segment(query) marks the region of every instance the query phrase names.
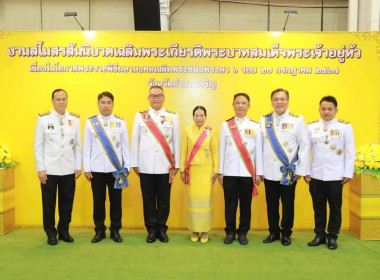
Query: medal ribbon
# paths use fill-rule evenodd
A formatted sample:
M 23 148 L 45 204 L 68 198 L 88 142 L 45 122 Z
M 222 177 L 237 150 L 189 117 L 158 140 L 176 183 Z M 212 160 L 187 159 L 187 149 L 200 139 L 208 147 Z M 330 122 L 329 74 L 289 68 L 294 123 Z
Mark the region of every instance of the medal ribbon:
M 258 195 L 258 189 L 256 185 L 256 181 L 255 174 L 254 166 L 252 162 L 248 152 L 245 146 L 242 141 L 242 139 L 234 119 L 233 117 L 232 119 L 228 120 L 227 123 L 233 139 L 236 146 L 239 152 L 248 171 L 251 175 L 253 179 L 253 190 L 252 195 L 254 196 Z
M 268 139 L 276 156 L 284 164 L 279 168 L 282 173 L 282 177 L 280 183 L 283 185 L 290 185 L 294 183 L 294 180 L 296 167 L 295 163 L 298 159 L 298 152 L 299 146 L 290 164 L 288 158 L 278 140 L 275 132 L 272 125 L 272 115 L 270 114 L 266 116 L 266 130 L 268 135 Z
M 128 169 L 121 166 L 111 141 L 110 141 L 99 120 L 95 115 L 94 117 L 90 118 L 90 122 L 92 125 L 103 147 L 105 152 L 109 159 L 112 164 L 117 171 L 112 173 L 115 180 L 114 189 L 122 189 L 122 187 L 128 187 L 128 182 L 127 178 L 128 174 Z
M 152 134 L 153 134 L 160 144 L 170 164 L 169 171 L 169 183 L 172 184 L 174 177 L 175 166 L 173 154 L 172 155 L 171 150 L 165 138 L 162 134 L 160 130 L 152 120 L 149 115 L 146 111 L 142 111 L 141 114 L 142 119 L 148 127 Z
M 186 184 L 190 184 L 190 180 L 189 171 L 190 165 L 193 160 L 195 156 L 199 150 L 204 141 L 207 137 L 210 132 L 211 134 L 212 128 L 208 126 L 206 126 L 194 145 L 187 161 L 186 160 L 185 169 L 185 180 Z

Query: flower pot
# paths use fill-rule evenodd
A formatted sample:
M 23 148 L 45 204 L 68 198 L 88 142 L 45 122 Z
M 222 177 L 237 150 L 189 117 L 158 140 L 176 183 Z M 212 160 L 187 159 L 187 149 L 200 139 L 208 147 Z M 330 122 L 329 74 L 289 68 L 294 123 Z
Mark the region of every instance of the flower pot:
M 355 173 L 353 179 L 350 184 L 350 230 L 357 238 L 364 240 L 380 240 L 380 180 L 374 177 L 369 173 L 361 173 L 358 177 Z
M 6 234 L 10 231 L 15 228 L 15 168 L 2 168 L 0 171 L 0 235 Z

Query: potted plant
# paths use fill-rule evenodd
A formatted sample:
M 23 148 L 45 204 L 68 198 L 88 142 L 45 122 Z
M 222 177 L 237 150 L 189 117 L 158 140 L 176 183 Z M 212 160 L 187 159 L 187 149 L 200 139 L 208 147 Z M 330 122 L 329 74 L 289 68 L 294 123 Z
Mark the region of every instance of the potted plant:
M 12 160 L 12 157 L 9 148 L 3 144 L 0 143 L 0 235 L 4 234 L 12 230 L 15 226 L 15 168 L 16 162 Z

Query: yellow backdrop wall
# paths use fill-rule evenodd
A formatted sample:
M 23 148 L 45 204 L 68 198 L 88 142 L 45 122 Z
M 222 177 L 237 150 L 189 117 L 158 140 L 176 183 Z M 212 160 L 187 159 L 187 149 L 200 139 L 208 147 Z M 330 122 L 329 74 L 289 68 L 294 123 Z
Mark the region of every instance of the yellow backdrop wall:
M 253 33 L 225 32 L 96 32 L 92 31 L 82 32 L 24 32 L 0 31 L 0 141 L 9 146 L 15 160 L 20 162 L 16 170 L 16 225 L 21 226 L 42 225 L 42 215 L 40 187 L 35 168 L 33 150 L 34 129 L 38 114 L 51 109 L 51 92 L 56 88 L 64 88 L 69 94 L 68 110 L 80 114 L 83 129 L 85 119 L 97 113 L 97 94 L 106 90 L 115 94 L 114 112 L 125 119 L 131 134 L 134 112 L 148 107 L 147 93 L 149 86 L 155 83 L 164 87 L 167 96 L 165 107 L 178 112 L 182 129 L 192 124 L 191 110 L 197 105 L 204 105 L 208 110 L 208 124 L 218 129 L 222 122 L 233 115 L 232 98 L 236 92 L 245 92 L 251 95 L 251 108 L 247 116 L 255 120 L 271 110 L 270 93 L 273 89 L 280 87 L 290 90 L 290 109 L 294 112 L 303 115 L 308 122 L 318 119 L 318 102 L 323 95 L 335 95 L 339 103 L 337 117 L 351 122 L 354 128 L 357 146 L 370 142 L 378 142 L 380 134 L 380 78 L 380 34 L 375 32 L 363 33 L 331 33 L 257 32 Z M 138 177 L 131 173 L 129 187 L 123 191 L 123 226 L 137 228 L 144 227 L 141 194 Z M 73 213 L 72 226 L 92 226 L 92 196 L 90 186 L 83 175 L 77 182 Z M 170 228 L 187 228 L 185 186 L 177 175 L 172 188 L 171 211 L 168 223 Z M 295 229 L 313 229 L 313 216 L 312 205 L 307 185 L 302 181 L 297 185 L 295 211 Z M 260 195 L 252 200 L 252 229 L 267 229 L 267 223 L 264 187 L 260 185 Z M 217 182 L 214 187 L 214 228 L 224 228 L 223 191 Z M 349 229 L 349 210 L 348 185 L 344 189 L 343 216 L 343 229 Z

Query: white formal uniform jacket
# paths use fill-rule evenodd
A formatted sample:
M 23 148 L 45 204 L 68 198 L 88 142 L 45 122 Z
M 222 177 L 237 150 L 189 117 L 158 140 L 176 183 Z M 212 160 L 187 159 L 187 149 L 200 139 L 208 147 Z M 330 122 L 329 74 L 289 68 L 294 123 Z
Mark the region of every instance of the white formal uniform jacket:
M 170 163 L 165 154 L 160 144 L 144 122 L 141 116 L 141 112 L 136 112 L 132 133 L 131 148 L 131 167 L 138 167 L 141 173 L 152 174 L 165 174 L 169 172 Z M 149 108 L 148 113 L 165 138 L 174 156 L 175 168 L 180 168 L 180 139 L 179 122 L 177 114 L 167 111 L 163 108 L 157 111 L 151 108 Z
M 227 123 L 225 120 L 222 125 L 220 133 L 219 154 L 220 158 L 219 163 L 219 173 L 227 176 L 252 177 L 245 164 L 235 143 Z M 242 141 L 246 148 L 250 157 L 251 161 L 255 168 L 255 173 L 260 176 L 263 175 L 262 150 L 262 140 L 260 126 L 257 122 L 253 121 L 246 117 L 242 118 L 233 117 L 242 138 Z
M 49 175 L 57 175 L 61 176 L 65 175 L 74 174 L 75 170 L 81 170 L 81 161 L 82 157 L 81 150 L 81 138 L 80 121 L 79 116 L 66 112 L 62 115 L 58 114 L 55 110 L 51 110 L 49 113 L 41 114 L 38 118 L 35 133 L 34 149 L 36 166 L 36 171 L 45 171 Z
M 299 148 L 298 153 L 299 158 L 295 163 L 296 166 L 295 175 L 306 176 L 307 167 L 309 160 L 309 144 L 306 124 L 303 117 L 299 115 L 298 116 L 294 115 L 288 110 L 280 116 L 275 113 L 277 112 L 272 112 L 272 126 L 276 134 L 278 141 L 286 155 L 290 163 Z M 275 153 L 271 145 L 266 129 L 266 116 L 262 116 L 260 121 L 263 140 L 263 152 L 264 178 L 273 181 L 280 181 L 282 177 L 282 173 L 280 169 L 283 165 Z
M 116 171 L 116 169 L 108 157 L 101 142 L 92 125 L 90 119 L 87 119 L 85 125 L 83 151 L 83 164 L 84 172 L 95 172 L 108 173 Z M 99 113 L 97 116 L 113 147 L 119 160 L 121 166 L 128 169 L 130 172 L 130 152 L 127 127 L 124 120 L 112 114 L 108 116 L 103 116 Z
M 355 147 L 353 130 L 351 124 L 336 119 L 326 122 L 321 119 L 308 125 L 309 138 L 311 147 L 312 159 L 307 175 L 310 175 L 312 178 L 325 181 L 342 180 L 343 177 L 352 178 L 353 174 L 355 158 Z

